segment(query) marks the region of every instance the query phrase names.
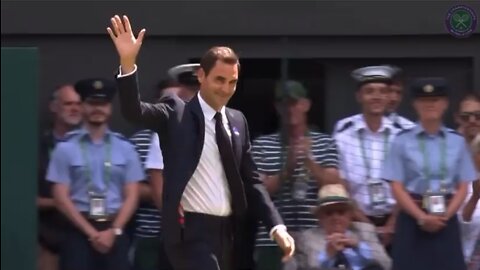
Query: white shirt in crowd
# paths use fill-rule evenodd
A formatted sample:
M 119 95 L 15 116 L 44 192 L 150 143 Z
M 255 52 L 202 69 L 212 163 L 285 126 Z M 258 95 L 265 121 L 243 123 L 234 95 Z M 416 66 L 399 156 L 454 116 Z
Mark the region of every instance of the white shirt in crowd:
M 364 120 L 363 115 L 359 114 L 349 118 L 351 122 L 348 127 L 339 127 L 334 136 L 337 144 L 339 155 L 339 164 L 341 177 L 346 180 L 349 186 L 349 190 L 352 197 L 366 215 L 373 216 L 385 215 L 391 213 L 396 202 L 392 195 L 389 184 L 385 181 L 381 181 L 380 177 L 384 159 L 396 134 L 402 130 L 394 127 L 392 122 L 386 117 L 383 117 L 380 129 L 376 132 L 371 131 Z M 370 179 L 380 180 L 385 191 L 386 199 L 385 204 L 373 206 L 371 200 L 368 188 L 368 174 L 362 152 L 360 134 L 362 134 L 365 149 L 366 159 L 370 167 Z M 347 125 L 346 121 L 343 125 Z

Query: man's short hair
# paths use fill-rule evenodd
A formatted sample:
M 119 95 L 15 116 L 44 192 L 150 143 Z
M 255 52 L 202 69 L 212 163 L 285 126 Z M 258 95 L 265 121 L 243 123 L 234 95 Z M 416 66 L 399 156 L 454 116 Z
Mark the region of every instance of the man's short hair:
M 467 93 L 460 101 L 458 105 L 457 113 L 458 112 L 460 112 L 462 104 L 466 101 L 474 101 L 480 103 L 480 94 L 479 94 L 476 92 L 469 92 L 471 93 Z
M 215 65 L 217 61 L 221 61 L 221 62 L 233 65 L 236 64 L 240 70 L 239 58 L 235 52 L 231 48 L 222 46 L 217 46 L 209 49 L 203 56 L 200 61 L 200 67 L 202 68 L 206 75 L 208 75 Z
M 50 101 L 54 101 L 58 99 L 58 94 L 60 90 L 66 87 L 74 87 L 73 84 L 69 83 L 62 83 L 57 85 L 56 85 L 51 93 L 50 97 Z

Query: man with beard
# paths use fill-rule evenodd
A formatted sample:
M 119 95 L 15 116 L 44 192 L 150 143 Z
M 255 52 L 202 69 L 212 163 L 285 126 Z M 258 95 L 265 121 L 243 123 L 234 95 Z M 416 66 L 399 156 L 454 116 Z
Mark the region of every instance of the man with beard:
M 470 93 L 463 98 L 460 103 L 458 112 L 456 116 L 456 122 L 458 123 L 459 127 L 458 131 L 463 135 L 469 144 L 472 142 L 476 135 L 480 134 L 480 96 L 474 93 Z
M 133 146 L 122 135 L 109 131 L 108 124 L 112 109 L 111 103 L 116 89 L 114 82 L 102 79 L 87 79 L 75 83 L 75 89 L 81 97 L 84 117 L 84 124 L 82 128 L 68 134 L 64 141 L 59 143 L 53 151 L 47 174 L 47 180 L 54 183 L 53 190 L 54 198 L 57 206 L 70 221 L 71 225 L 66 228 L 66 235 L 60 251 L 60 268 L 66 270 L 125 270 L 130 269 L 128 258 L 129 240 L 123 230 L 136 208 L 139 195 L 138 182 L 144 179 L 144 174 L 138 155 Z
M 58 86 L 52 94 L 49 106 L 50 110 L 54 115 L 52 128 L 44 133 L 40 141 L 38 186 L 37 205 L 39 212 L 39 226 L 38 230 L 40 247 L 38 262 L 38 266 L 40 270 L 55 270 L 58 268 L 57 264 L 59 247 L 63 234 L 63 225 L 65 221 L 64 217 L 57 211 L 51 192 L 51 184 L 45 181 L 45 172 L 47 168 L 51 152 L 57 142 L 63 139 L 66 133 L 76 128 L 81 121 L 81 110 L 80 97 L 75 91 L 73 85 L 67 84 Z
M 480 207 L 477 207 L 480 195 L 480 179 L 470 184 L 467 196 L 467 200 L 461 211 L 463 245 L 464 253 L 466 260 L 469 261 L 477 238 L 480 236 Z M 456 120 L 459 125 L 458 131 L 462 134 L 469 145 L 472 145 L 472 153 L 475 161 L 479 160 L 478 138 L 474 139 L 480 135 L 480 98 L 477 94 L 471 93 L 463 98 L 460 102 L 458 111 L 456 115 Z M 477 174 L 480 169 L 477 162 Z M 478 143 L 474 143 L 476 139 Z
M 388 184 L 380 178 L 381 169 L 392 140 L 401 129 L 397 128 L 385 115 L 393 72 L 392 68 L 385 66 L 369 66 L 352 71 L 352 76 L 358 83 L 356 97 L 362 108 L 362 113 L 352 117 L 338 129 L 334 136 L 337 142 L 340 159 L 340 171 L 348 186 L 353 199 L 358 206 L 357 218 L 371 223 L 377 227 L 384 245 L 389 248 L 394 228 L 395 218 L 394 209 L 396 204 Z

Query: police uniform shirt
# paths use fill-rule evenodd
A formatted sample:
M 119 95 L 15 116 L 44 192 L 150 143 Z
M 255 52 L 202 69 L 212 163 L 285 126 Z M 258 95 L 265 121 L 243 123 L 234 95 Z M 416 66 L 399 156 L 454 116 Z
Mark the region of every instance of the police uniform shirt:
M 441 178 L 444 177 L 445 187 L 446 191 L 450 193 L 454 192 L 456 184 L 463 182 L 473 182 L 477 177 L 470 151 L 464 138 L 453 130 L 443 127 L 440 130 L 437 134 L 427 134 L 421 125 L 417 125 L 415 128 L 402 132 L 397 136 L 392 144 L 391 150 L 384 163 L 384 167 L 381 174 L 382 178 L 388 181 L 397 181 L 402 182 L 408 192 L 418 194 L 424 194 L 430 189 L 434 192 L 439 192 L 441 189 Z M 425 151 L 428 156 L 430 176 L 425 176 L 425 165 L 424 154 L 421 149 L 419 140 L 424 140 Z M 444 176 L 441 175 L 442 159 L 445 159 L 446 172 Z M 445 143 L 445 147 L 441 147 L 443 139 Z M 444 148 L 446 153 L 442 154 Z
M 337 144 L 339 155 L 340 174 L 348 183 L 352 198 L 356 201 L 362 211 L 369 216 L 383 215 L 391 213 L 396 202 L 391 193 L 390 186 L 385 182 L 382 183 L 386 193 L 386 203 L 382 205 L 372 206 L 368 188 L 368 172 L 362 152 L 361 144 L 361 138 L 364 138 L 363 142 L 367 162 L 369 163 L 371 179 L 381 179 L 381 171 L 384 160 L 389 154 L 390 145 L 394 138 L 401 130 L 394 127 L 389 118 L 383 117 L 380 129 L 375 133 L 370 131 L 364 120 L 363 115 L 357 115 L 350 118 L 349 126 L 341 130 L 334 135 Z
M 105 191 L 107 211 L 110 215 L 118 212 L 123 203 L 123 189 L 125 184 L 143 180 L 145 177 L 138 155 L 134 148 L 134 146 L 121 135 L 107 130 L 104 139 L 99 143 L 93 143 L 87 130 L 80 129 L 70 133 L 66 140 L 58 144 L 53 151 L 47 174 L 47 180 L 56 183 L 65 184 L 69 186 L 70 190 L 70 197 L 79 212 L 85 212 L 89 210 L 89 175 L 91 175 L 91 182 L 93 186 L 93 191 L 100 194 Z M 110 168 L 107 174 L 104 169 L 108 167 Z M 108 179 L 104 179 L 106 174 Z

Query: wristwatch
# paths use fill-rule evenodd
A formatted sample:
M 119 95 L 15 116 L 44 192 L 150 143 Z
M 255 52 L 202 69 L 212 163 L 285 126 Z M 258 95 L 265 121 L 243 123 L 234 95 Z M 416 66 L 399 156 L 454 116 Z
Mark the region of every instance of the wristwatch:
M 123 234 L 123 230 L 120 228 L 112 228 L 113 231 L 116 236 L 119 236 Z

